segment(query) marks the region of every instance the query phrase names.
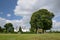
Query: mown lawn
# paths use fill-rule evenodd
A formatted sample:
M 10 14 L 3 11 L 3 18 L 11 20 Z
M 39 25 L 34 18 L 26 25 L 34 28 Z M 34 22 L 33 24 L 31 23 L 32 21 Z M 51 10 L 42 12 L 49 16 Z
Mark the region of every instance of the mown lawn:
M 60 33 L 48 33 L 50 34 L 47 33 L 45 34 L 0 34 L 0 40 L 60 40 Z

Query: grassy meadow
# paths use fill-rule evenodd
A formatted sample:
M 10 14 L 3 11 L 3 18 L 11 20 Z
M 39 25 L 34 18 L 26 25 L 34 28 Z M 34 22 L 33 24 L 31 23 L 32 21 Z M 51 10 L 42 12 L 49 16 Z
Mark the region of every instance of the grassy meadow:
M 60 33 L 46 33 L 44 34 L 0 34 L 0 40 L 60 40 Z

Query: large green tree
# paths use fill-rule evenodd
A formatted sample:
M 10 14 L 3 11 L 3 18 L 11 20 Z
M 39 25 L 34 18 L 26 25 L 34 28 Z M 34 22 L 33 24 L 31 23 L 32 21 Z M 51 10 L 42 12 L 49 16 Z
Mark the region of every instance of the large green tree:
M 34 32 L 37 32 L 38 29 L 43 29 L 43 33 L 45 29 L 46 30 L 53 28 L 52 27 L 52 19 L 54 16 L 54 14 L 46 9 L 41 9 L 33 13 L 30 21 L 31 26 L 31 30 Z M 35 30 L 37 31 L 34 31 Z
M 11 23 L 6 23 L 4 26 L 6 30 L 7 34 L 9 32 L 13 33 L 11 32 L 14 32 L 13 24 Z

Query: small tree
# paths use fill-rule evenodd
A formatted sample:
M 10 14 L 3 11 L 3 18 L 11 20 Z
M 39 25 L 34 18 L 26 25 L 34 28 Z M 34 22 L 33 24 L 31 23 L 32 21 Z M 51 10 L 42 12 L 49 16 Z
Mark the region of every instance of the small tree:
M 19 27 L 19 32 L 23 33 L 22 32 L 22 29 L 23 28 Z
M 4 33 L 4 27 L 3 29 L 0 25 L 0 32 L 3 33 Z
M 14 32 L 13 24 L 11 23 L 6 23 L 4 26 L 6 30 L 7 34 L 9 32 Z
M 0 27 L 0 32 L 3 32 L 1 26 Z

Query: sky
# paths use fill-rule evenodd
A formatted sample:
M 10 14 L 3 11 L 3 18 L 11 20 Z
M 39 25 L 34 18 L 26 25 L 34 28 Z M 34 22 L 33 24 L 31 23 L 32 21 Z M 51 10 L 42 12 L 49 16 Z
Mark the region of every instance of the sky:
M 30 26 L 30 24 L 29 24 L 32 13 L 40 9 L 47 9 L 52 12 L 53 12 L 55 16 L 52 20 L 53 22 L 53 23 L 52 27 L 53 25 L 52 30 L 58 30 L 59 32 L 60 28 L 60 0 L 0 0 L 0 26 L 4 27 L 3 26 L 7 23 L 9 23 L 9 22 L 13 24 L 13 27 L 16 28 L 14 29 L 18 31 L 20 29 L 17 29 L 21 26 L 23 29 L 29 30 Z

